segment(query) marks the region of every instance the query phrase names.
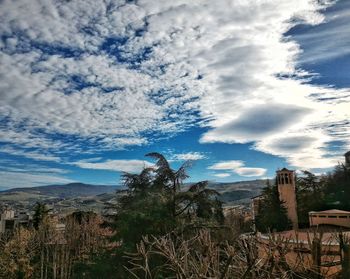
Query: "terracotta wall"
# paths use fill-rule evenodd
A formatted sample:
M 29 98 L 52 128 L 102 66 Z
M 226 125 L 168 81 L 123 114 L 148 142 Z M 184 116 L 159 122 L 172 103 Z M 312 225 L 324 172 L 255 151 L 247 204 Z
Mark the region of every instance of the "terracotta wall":
M 333 225 L 345 227 L 350 228 L 350 214 L 319 214 L 315 215 L 309 215 L 310 226 L 314 226 L 326 224 L 327 225 Z

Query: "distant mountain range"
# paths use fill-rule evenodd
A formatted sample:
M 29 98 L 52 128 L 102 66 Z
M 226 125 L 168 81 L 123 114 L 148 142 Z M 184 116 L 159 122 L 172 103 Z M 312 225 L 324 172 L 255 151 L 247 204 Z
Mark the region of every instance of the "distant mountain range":
M 253 197 L 261 194 L 263 188 L 266 186 L 267 180 L 257 179 L 259 180 L 244 181 L 225 183 L 209 183 L 209 188 L 214 189 L 221 194 L 220 199 L 226 205 L 250 204 L 252 196 Z
M 32 202 L 36 200 L 69 199 L 73 199 L 90 200 L 92 206 L 94 200 L 99 201 L 102 199 L 106 200 L 115 198 L 116 194 L 115 193 L 118 189 L 122 189 L 122 186 L 95 185 L 80 183 L 69 183 L 71 184 L 59 185 L 53 185 L 34 187 L 29 187 L 8 189 L 0 192 L 0 201 L 22 202 Z M 209 182 L 209 188 L 217 190 L 221 194 L 220 198 L 226 205 L 243 204 L 248 204 L 253 196 L 259 195 L 262 189 L 266 184 L 266 180 L 254 180 L 250 181 L 244 181 L 228 183 L 223 183 Z
M 33 187 L 28 187 L 8 189 L 1 192 L 0 193 L 1 196 L 6 195 L 10 195 L 18 193 L 25 193 L 29 194 L 36 195 L 48 196 L 56 198 L 72 198 L 81 197 L 94 196 L 99 195 L 105 193 L 111 193 L 116 191 L 120 186 L 95 185 L 80 183 L 70 183 L 63 185 L 52 185 Z

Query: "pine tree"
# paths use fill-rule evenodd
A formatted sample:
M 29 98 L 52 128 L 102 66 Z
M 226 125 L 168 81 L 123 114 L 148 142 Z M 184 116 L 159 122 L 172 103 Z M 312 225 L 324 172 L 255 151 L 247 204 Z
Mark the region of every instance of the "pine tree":
M 34 208 L 33 223 L 34 228 L 37 230 L 39 229 L 40 225 L 44 219 L 48 214 L 49 210 L 47 209 L 46 205 L 40 202 L 37 202 Z
M 262 203 L 261 207 L 255 221 L 256 223 L 256 227 L 259 231 L 264 232 L 276 230 L 277 231 L 282 231 L 291 228 L 291 222 L 287 215 L 287 210 L 283 204 L 283 201 L 280 201 L 278 192 L 277 185 L 270 185 L 269 180 L 266 186 L 263 190 L 263 195 L 264 199 Z

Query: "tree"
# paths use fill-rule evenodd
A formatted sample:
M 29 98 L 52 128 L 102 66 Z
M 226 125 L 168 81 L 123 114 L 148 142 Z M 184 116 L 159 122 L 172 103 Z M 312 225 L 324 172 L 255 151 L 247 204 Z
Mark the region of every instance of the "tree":
M 203 181 L 193 184 L 185 192 L 183 182 L 188 176 L 186 170 L 192 163 L 186 162 L 177 170 L 173 170 L 164 156 L 158 153 L 150 153 L 146 155 L 157 160 L 154 168 L 146 168 L 139 174 L 131 174 L 127 173 L 123 174 L 123 183 L 128 189 L 120 193 L 117 222 L 116 227 L 118 231 L 118 239 L 123 241 L 124 246 L 134 250 L 135 244 L 140 241 L 144 235 L 163 235 L 173 230 L 179 226 L 194 220 L 217 221 L 222 221 L 222 208 L 220 203 L 216 198 L 219 194 L 215 191 L 207 188 L 207 182 Z
M 157 168 L 155 170 L 156 176 L 154 182 L 155 187 L 169 193 L 171 197 L 171 206 L 173 218 L 178 215 L 176 211 L 177 207 L 177 195 L 180 190 L 181 185 L 184 180 L 189 177 L 187 173 L 187 168 L 191 165 L 190 161 L 187 161 L 176 171 L 171 168 L 169 163 L 162 154 L 154 152 L 146 154 L 146 156 L 151 157 L 157 160 L 156 164 Z
M 337 165 L 333 171 L 327 175 L 318 176 L 308 171 L 303 171 L 303 175 L 297 178 L 297 193 L 298 209 L 299 225 L 302 227 L 308 227 L 309 225 L 308 212 L 324 210 L 335 208 L 343 210 L 350 210 L 350 169 L 342 164 Z
M 175 217 L 179 216 L 186 217 L 188 221 L 192 221 L 194 219 L 200 219 L 203 221 L 207 221 L 212 220 L 221 223 L 223 222 L 222 203 L 216 198 L 219 194 L 218 192 L 212 189 L 207 189 L 208 181 L 201 181 L 190 186 L 187 191 L 179 192 L 175 197 L 176 203 L 175 201 L 176 208 L 175 213 Z
M 326 177 L 325 187 L 324 191 L 325 195 L 325 201 L 328 207 L 335 207 L 335 206 L 339 209 L 346 210 L 350 210 L 350 168 L 349 168 L 342 164 L 341 164 L 336 167 L 334 171 Z
M 4 242 L 1 242 L 0 249 L 0 278 L 15 279 L 23 279 L 32 278 L 34 271 L 34 261 L 36 253 L 38 248 L 38 244 L 35 238 L 35 234 L 34 230 L 30 230 L 20 227 L 14 231 L 14 232 L 11 238 Z
M 282 231 L 291 228 L 291 222 L 287 215 L 287 210 L 284 206 L 282 201 L 280 201 L 277 186 L 276 184 L 271 186 L 268 180 L 267 185 L 263 190 L 263 196 L 264 200 L 262 204 L 258 214 L 255 221 L 256 222 L 256 226 L 259 231 L 265 232 L 274 230 L 278 231 Z
M 300 227 L 309 227 L 309 217 L 308 213 L 311 211 L 316 211 L 325 209 L 324 192 L 324 179 L 316 176 L 316 175 L 308 171 L 303 171 L 303 175 L 298 177 L 296 183 L 296 189 L 298 217 Z
M 154 181 L 155 189 L 160 189 L 166 194 L 172 213 L 173 218 L 175 219 L 179 217 L 183 214 L 189 216 L 192 208 L 192 216 L 195 210 L 195 216 L 206 219 L 211 219 L 214 215 L 214 208 L 219 211 L 221 207 L 221 204 L 220 207 L 216 198 L 219 194 L 217 191 L 207 188 L 209 182 L 205 181 L 201 181 L 190 186 L 187 191 L 182 191 L 183 181 L 188 178 L 187 169 L 192 165 L 191 161 L 185 161 L 178 170 L 174 170 L 171 168 L 169 163 L 162 154 L 153 152 L 145 155 L 157 159 L 156 165 L 157 167 L 155 170 L 156 175 Z M 220 218 L 219 214 L 215 214 Z
M 108 245 L 113 245 L 109 242 L 113 233 L 109 227 L 103 227 L 103 219 L 97 214 L 93 212 L 76 211 L 66 217 L 66 221 L 65 240 L 67 244 L 64 248 L 69 248 L 66 250 L 67 254 L 65 264 L 69 275 L 70 271 L 72 274 L 72 278 L 111 278 L 112 274 L 107 272 L 113 272 L 114 268 L 114 258 L 110 250 Z
M 34 208 L 33 223 L 34 228 L 37 230 L 39 229 L 39 227 L 43 221 L 46 216 L 47 216 L 49 211 L 44 203 L 38 202 L 37 202 Z

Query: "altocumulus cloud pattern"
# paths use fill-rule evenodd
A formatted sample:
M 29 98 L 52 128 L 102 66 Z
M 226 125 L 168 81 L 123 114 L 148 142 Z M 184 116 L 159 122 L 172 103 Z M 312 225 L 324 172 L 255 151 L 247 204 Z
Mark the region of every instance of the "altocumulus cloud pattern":
M 252 143 L 255 150 L 286 158 L 291 165 L 298 167 L 328 168 L 336 163 L 339 155 L 349 146 L 350 89 L 317 85 L 311 82 L 314 75 L 299 67 L 298 59 L 303 54 L 299 44 L 292 36 L 284 35 L 296 25 L 320 25 L 325 23 L 324 9 L 336 3 L 332 1 L 279 0 L 249 1 L 217 0 L 169 1 L 148 0 L 134 1 L 59 1 L 15 1 L 5 0 L 0 3 L 1 36 L 0 55 L 0 126 L 1 152 L 27 157 L 35 160 L 74 164 L 83 168 L 92 162 L 70 162 L 70 156 L 75 153 L 128 148 L 128 146 L 141 146 L 195 127 L 204 128 L 199 143 Z M 341 142 L 344 149 L 330 150 L 326 147 L 333 142 Z M 319 34 L 330 41 L 335 34 Z M 317 53 L 308 59 L 324 58 Z

